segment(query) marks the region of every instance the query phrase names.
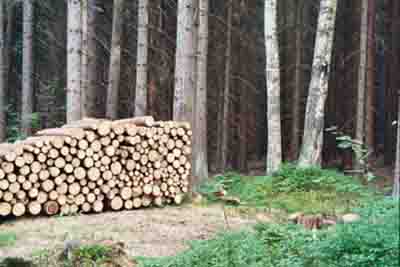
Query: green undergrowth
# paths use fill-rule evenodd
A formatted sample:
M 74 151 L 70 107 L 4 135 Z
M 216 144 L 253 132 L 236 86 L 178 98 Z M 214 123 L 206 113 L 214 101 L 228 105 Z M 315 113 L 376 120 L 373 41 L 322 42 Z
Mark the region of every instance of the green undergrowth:
M 15 233 L 11 232 L 0 232 L 0 248 L 3 247 L 11 246 L 15 244 L 17 238 Z
M 392 200 L 382 200 L 377 202 L 364 202 L 363 206 L 356 210 L 362 215 L 362 220 L 352 224 L 340 224 L 320 231 L 314 232 L 297 225 L 287 224 L 259 224 L 255 226 L 253 231 L 233 232 L 222 233 L 212 240 L 191 242 L 189 249 L 173 257 L 157 258 L 138 258 L 139 267 L 259 267 L 285 267 L 289 266 L 294 267 L 391 267 L 398 266 L 399 258 L 399 203 Z
M 206 196 L 208 201 L 213 202 L 220 200 L 215 193 L 225 189 L 229 196 L 240 198 L 241 207 L 271 208 L 283 210 L 289 212 L 301 211 L 309 213 L 320 213 L 333 214 L 345 212 L 358 205 L 366 198 L 376 197 L 377 193 L 362 185 L 356 178 L 344 175 L 333 170 L 324 170 L 316 167 L 310 168 L 298 168 L 292 165 L 285 165 L 277 172 L 271 176 L 245 177 L 235 173 L 228 173 L 225 175 L 219 175 L 208 181 L 199 187 L 199 192 Z

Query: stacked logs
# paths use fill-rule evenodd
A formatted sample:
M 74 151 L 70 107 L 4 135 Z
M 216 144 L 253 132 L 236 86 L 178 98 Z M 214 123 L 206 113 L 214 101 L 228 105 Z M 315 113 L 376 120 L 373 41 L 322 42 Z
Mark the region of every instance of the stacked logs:
M 151 117 L 145 116 L 128 119 L 113 121 L 87 118 L 65 125 L 61 128 L 47 129 L 40 131 L 34 136 L 12 144 L 0 144 L 0 216 L 15 215 L 13 216 L 48 214 L 46 215 L 98 212 L 108 209 L 117 210 L 125 209 L 129 210 L 152 205 L 159 206 L 172 203 L 180 204 L 188 189 L 191 170 L 191 131 L 189 123 L 179 122 L 157 122 Z

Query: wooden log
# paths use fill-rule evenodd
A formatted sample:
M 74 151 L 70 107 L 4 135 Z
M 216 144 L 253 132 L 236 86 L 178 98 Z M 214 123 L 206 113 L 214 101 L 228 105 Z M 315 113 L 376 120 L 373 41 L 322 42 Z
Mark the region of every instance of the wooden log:
M 90 203 L 84 202 L 81 207 L 82 211 L 82 212 L 87 213 L 89 213 L 90 212 L 92 207 Z
M 151 127 L 153 126 L 155 122 L 153 117 L 151 116 L 140 116 L 142 117 L 137 117 L 125 119 L 117 120 L 112 122 L 112 125 L 127 125 L 132 124 L 138 126 L 144 126 Z
M 85 133 L 84 129 L 80 128 L 50 128 L 52 129 L 47 129 L 39 131 L 36 134 L 36 136 L 47 136 L 60 137 L 64 137 L 68 136 L 74 138 L 79 139 L 79 140 L 84 138 L 85 137 Z
M 25 214 L 26 208 L 24 204 L 19 202 L 15 204 L 14 203 L 12 210 L 12 214 L 17 217 L 19 217 Z
M 10 162 L 2 162 L 1 165 L 1 167 L 4 172 L 4 173 L 9 174 L 7 173 L 11 173 L 13 172 L 15 168 L 14 169 L 14 164 Z
M 28 209 L 29 213 L 33 215 L 37 215 L 40 214 L 41 210 L 41 204 L 35 201 L 33 201 L 28 204 Z
M 81 187 L 80 189 L 80 184 L 75 182 L 75 183 L 70 184 L 68 187 L 68 193 L 73 196 L 77 195 L 78 194 L 79 194 Z
M 113 198 L 110 204 L 111 208 L 114 210 L 120 210 L 123 206 L 123 199 L 122 201 L 121 197 L 117 196 Z
M 104 206 L 103 202 L 101 201 L 96 201 L 92 204 L 94 205 L 92 206 L 94 211 L 97 213 L 101 212 L 103 210 Z
M 125 200 L 127 200 L 131 198 L 132 196 L 132 189 L 129 187 L 123 187 L 121 190 L 120 194 L 122 199 Z
M 8 203 L 4 202 L 0 202 L 0 216 L 9 216 L 7 215 L 11 214 L 12 210 L 12 206 Z
M 54 215 L 58 213 L 60 209 L 59 205 L 60 204 L 55 201 L 47 201 L 43 206 L 43 208 L 44 212 L 48 215 Z
M 133 207 L 137 209 L 141 207 L 142 205 L 142 199 L 138 197 L 137 197 L 133 199 Z
M 129 199 L 130 200 L 126 200 L 124 203 L 124 208 L 128 210 L 134 209 L 133 208 L 133 201 Z

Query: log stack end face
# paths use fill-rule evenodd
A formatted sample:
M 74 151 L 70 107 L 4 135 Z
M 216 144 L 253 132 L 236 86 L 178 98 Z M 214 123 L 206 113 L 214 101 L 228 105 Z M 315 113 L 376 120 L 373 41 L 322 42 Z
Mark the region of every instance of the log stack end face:
M 98 212 L 110 210 L 134 209 L 151 206 L 162 206 L 168 204 L 180 204 L 189 187 L 189 179 L 191 172 L 191 129 L 189 123 L 168 121 L 158 122 L 148 116 L 112 121 L 88 118 L 65 125 L 61 128 L 46 129 L 39 132 L 34 136 L 14 144 L 0 144 L 0 217 L 11 215 L 18 217 L 27 214 L 36 215 L 43 214 L 47 215 Z

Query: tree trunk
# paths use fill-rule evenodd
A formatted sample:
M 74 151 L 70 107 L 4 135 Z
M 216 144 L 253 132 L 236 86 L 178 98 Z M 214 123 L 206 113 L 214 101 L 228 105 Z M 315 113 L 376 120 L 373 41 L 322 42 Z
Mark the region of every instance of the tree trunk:
M 149 11 L 149 4 L 148 0 L 139 0 L 138 13 L 138 26 L 137 49 L 137 56 L 136 79 L 135 109 L 135 116 L 142 116 L 146 115 L 147 111 L 147 97 L 148 63 L 148 51 Z
M 324 109 L 328 91 L 328 85 L 330 68 L 334 33 L 337 2 L 336 0 L 321 0 L 318 22 L 316 39 L 311 79 L 309 90 L 309 95 L 307 101 L 303 142 L 299 159 L 299 166 L 309 166 L 321 164 L 322 147 L 323 143 L 324 121 Z
M 83 80 L 83 87 L 85 99 L 84 100 L 84 105 L 85 107 L 83 116 L 94 117 L 98 114 L 97 91 L 98 93 L 97 68 L 96 59 L 97 55 L 96 32 L 96 26 L 95 24 L 97 11 L 96 10 L 97 0 L 85 0 L 87 4 L 87 19 L 86 26 L 87 24 L 86 36 L 86 40 L 87 44 L 83 46 L 83 54 L 86 53 L 86 74 L 83 78 L 87 80 L 85 85 L 85 80 Z
M 82 114 L 81 113 L 81 45 L 82 41 L 81 8 L 81 4 L 79 0 L 68 0 L 68 19 L 67 50 L 67 122 L 69 123 L 80 119 Z
M 300 138 L 299 134 L 300 132 L 301 110 L 300 112 L 301 99 L 303 88 L 303 76 L 302 78 L 303 70 L 302 65 L 303 45 L 303 32 L 305 28 L 303 25 L 303 11 L 304 5 L 301 0 L 297 0 L 296 15 L 296 33 L 295 50 L 296 48 L 295 57 L 295 68 L 294 87 L 292 107 L 292 118 L 291 141 L 290 158 L 297 159 L 298 155 L 300 143 Z
M 107 118 L 114 119 L 118 118 L 119 86 L 120 80 L 121 58 L 121 42 L 123 23 L 123 8 L 124 0 L 114 0 L 113 15 L 112 44 L 111 42 L 111 54 L 109 74 L 109 80 L 107 96 L 107 103 L 106 114 Z
M 5 50 L 5 37 L 3 29 L 4 29 L 4 16 L 5 12 L 4 7 L 4 0 L 0 0 L 0 142 L 4 142 L 6 138 L 6 93 L 5 74 L 6 76 L 5 70 L 6 70 L 5 53 L 8 53 Z
M 400 193 L 400 90 L 398 90 L 398 101 L 399 99 L 398 106 L 397 126 L 397 138 L 396 155 L 396 159 L 394 175 L 394 181 L 393 192 L 392 194 L 394 198 L 399 199 Z
M 178 0 L 177 38 L 176 58 L 175 63 L 175 81 L 174 104 L 173 118 L 177 121 L 189 121 L 193 126 L 193 111 L 195 82 L 193 79 L 193 74 L 195 70 L 195 44 L 193 32 L 195 20 L 195 16 L 194 12 L 195 8 L 194 4 L 194 0 Z
M 367 72 L 366 105 L 366 143 L 369 148 L 375 151 L 375 120 L 376 106 L 375 101 L 376 97 L 375 88 L 375 73 L 376 69 L 375 62 L 376 52 L 375 37 L 376 9 L 376 5 L 375 0 L 369 0 L 368 7 L 368 41 Z
M 207 67 L 208 45 L 208 22 L 209 0 L 199 0 L 199 25 L 197 35 L 198 40 L 197 53 L 197 69 L 196 101 L 195 105 L 196 109 L 195 116 L 196 128 L 197 134 L 193 137 L 197 140 L 194 143 L 194 151 L 193 155 L 194 159 L 193 174 L 198 180 L 193 182 L 197 184 L 208 177 L 207 136 Z
M 280 166 L 282 161 L 281 130 L 280 105 L 280 74 L 279 51 L 277 24 L 277 0 L 265 0 L 265 11 L 264 15 L 265 25 L 266 67 L 267 102 L 267 143 L 267 158 L 266 169 L 267 175 L 269 175 L 276 171 Z
M 365 131 L 365 125 L 364 127 L 365 119 L 365 100 L 366 78 L 367 55 L 368 35 L 368 0 L 362 0 L 361 5 L 361 12 L 360 45 L 360 56 L 358 72 L 357 111 L 356 118 L 356 139 L 363 143 L 364 143 Z
M 87 93 L 89 85 L 88 74 L 88 38 L 88 11 L 89 5 L 88 0 L 82 0 L 82 42 L 81 65 L 81 111 L 82 117 L 88 117 L 87 104 Z
M 33 46 L 32 42 L 33 36 L 33 4 L 32 0 L 27 0 L 23 2 L 23 60 L 22 67 L 23 65 L 22 76 L 22 98 L 21 121 L 21 129 L 23 133 L 27 136 L 32 133 L 32 124 L 33 102 L 33 81 L 32 77 L 33 69 L 33 56 L 32 58 Z
M 227 31 L 225 57 L 225 72 L 224 91 L 222 96 L 223 100 L 222 107 L 223 105 L 222 114 L 222 121 L 218 121 L 221 126 L 221 137 L 220 158 L 220 170 L 222 171 L 226 169 L 227 163 L 228 141 L 229 134 L 230 130 L 228 124 L 229 126 L 229 108 L 230 100 L 231 68 L 231 63 L 232 41 L 232 16 L 233 2 L 232 0 L 228 2 L 227 27 Z

